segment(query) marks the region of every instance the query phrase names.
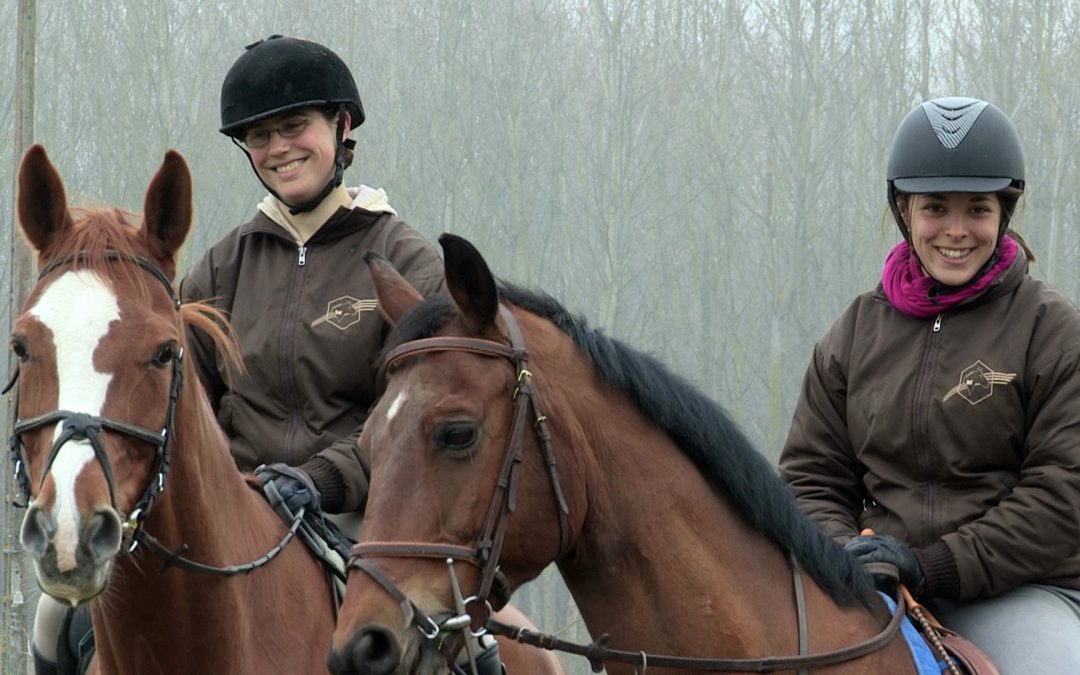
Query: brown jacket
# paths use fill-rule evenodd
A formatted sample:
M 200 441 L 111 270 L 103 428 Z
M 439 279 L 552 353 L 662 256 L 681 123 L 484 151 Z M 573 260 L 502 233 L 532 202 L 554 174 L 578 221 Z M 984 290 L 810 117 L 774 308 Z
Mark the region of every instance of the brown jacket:
M 815 348 L 780 463 L 781 474 L 806 513 L 842 542 L 867 527 L 903 540 L 913 547 L 927 577 L 926 594 L 961 599 L 997 595 L 1025 582 L 1041 580 L 1076 587 L 1080 563 L 1080 312 L 1064 297 L 1029 275 L 1022 255 L 984 294 L 928 320 L 905 316 L 888 303 L 880 289 L 857 298 L 835 322 Z
M 302 247 L 261 211 L 248 223 L 234 230 L 210 248 L 194 266 L 180 288 L 184 300 L 209 300 L 228 313 L 240 339 L 246 373 L 234 378 L 232 388 L 226 387 L 221 357 L 201 332 L 190 335 L 192 356 L 238 465 L 246 471 L 270 461 L 304 466 L 322 493 L 324 509 L 332 512 L 357 510 L 362 504 L 367 492 L 366 466 L 355 449 L 356 434 L 377 394 L 373 368 L 388 327 L 377 308 L 372 280 L 362 256 L 371 250 L 389 259 L 422 294 L 431 295 L 443 287 L 443 266 L 437 252 L 424 237 L 391 213 L 341 208 Z

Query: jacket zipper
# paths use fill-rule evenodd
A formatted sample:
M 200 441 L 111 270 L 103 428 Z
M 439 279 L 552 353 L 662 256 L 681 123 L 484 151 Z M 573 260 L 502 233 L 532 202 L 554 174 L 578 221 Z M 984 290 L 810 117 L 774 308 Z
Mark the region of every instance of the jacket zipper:
M 306 262 L 306 258 L 307 248 L 305 245 L 300 245 L 298 248 L 298 266 L 305 266 Z
M 283 323 L 281 329 L 279 347 L 281 380 L 286 394 L 288 422 L 286 426 L 285 446 L 286 464 L 298 464 L 307 459 L 293 456 L 298 431 L 302 424 L 300 408 L 301 403 L 296 382 L 295 365 L 295 328 L 301 304 L 300 300 L 307 272 L 303 267 L 306 263 L 307 246 L 299 246 L 298 270 L 292 275 Z
M 929 389 L 929 381 L 934 369 L 934 361 L 938 347 L 938 336 L 941 331 L 943 320 L 943 313 L 938 313 L 932 325 L 930 340 L 924 361 L 914 404 L 915 430 L 915 444 L 918 466 L 923 470 L 926 484 L 926 536 L 928 541 L 932 541 L 934 529 L 933 522 L 935 503 L 935 491 L 932 479 L 932 461 L 930 455 L 929 411 L 932 395 Z

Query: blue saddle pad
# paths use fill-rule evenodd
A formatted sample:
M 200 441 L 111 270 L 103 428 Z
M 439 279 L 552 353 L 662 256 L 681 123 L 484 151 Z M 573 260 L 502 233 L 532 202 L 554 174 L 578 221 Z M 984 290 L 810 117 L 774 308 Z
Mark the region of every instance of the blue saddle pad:
M 901 625 L 901 631 L 910 650 L 918 675 L 939 675 L 946 670 L 946 664 L 936 658 L 931 648 L 908 617 L 905 616 Z M 879 592 L 891 612 L 896 612 L 896 602 L 887 595 Z

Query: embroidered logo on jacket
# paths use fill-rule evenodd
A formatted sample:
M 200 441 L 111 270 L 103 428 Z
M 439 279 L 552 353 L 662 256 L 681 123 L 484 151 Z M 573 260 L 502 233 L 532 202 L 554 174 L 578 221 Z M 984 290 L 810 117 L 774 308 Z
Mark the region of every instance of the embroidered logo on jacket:
M 359 321 L 361 313 L 367 311 L 373 311 L 378 307 L 377 299 L 366 299 L 358 300 L 350 296 L 342 296 L 329 302 L 326 313 L 312 322 L 311 327 L 315 327 L 325 322 L 341 330 L 345 330 Z
M 999 373 L 986 366 L 982 361 L 978 360 L 961 372 L 959 384 L 948 391 L 943 398 L 943 403 L 955 395 L 959 395 L 972 405 L 976 405 L 993 394 L 993 388 L 995 384 L 1001 385 L 1008 384 L 1016 377 L 1016 373 Z

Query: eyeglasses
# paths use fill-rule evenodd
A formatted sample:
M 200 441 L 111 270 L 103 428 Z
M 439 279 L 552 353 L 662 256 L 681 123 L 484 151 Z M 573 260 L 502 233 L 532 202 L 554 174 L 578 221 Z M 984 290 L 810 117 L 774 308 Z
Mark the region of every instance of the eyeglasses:
M 243 144 L 250 149 L 260 149 L 269 145 L 272 132 L 276 132 L 281 138 L 292 139 L 303 133 L 310 123 L 310 119 L 306 117 L 296 117 L 287 120 L 275 126 L 251 129 L 247 130 L 242 139 Z

